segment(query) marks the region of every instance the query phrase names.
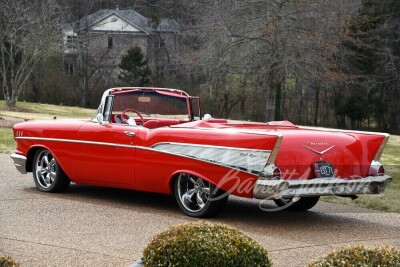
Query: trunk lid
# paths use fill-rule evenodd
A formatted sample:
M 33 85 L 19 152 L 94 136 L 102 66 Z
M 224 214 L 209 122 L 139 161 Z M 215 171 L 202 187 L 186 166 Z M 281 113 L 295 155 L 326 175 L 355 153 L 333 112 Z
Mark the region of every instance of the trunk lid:
M 247 129 L 255 131 L 278 132 L 282 135 L 282 140 L 277 157 L 275 161 L 275 165 L 280 168 L 282 175 L 284 179 L 311 179 L 316 177 L 313 165 L 318 162 L 326 162 L 332 164 L 334 172 L 334 176 L 346 179 L 355 179 L 368 176 L 370 167 L 373 160 L 379 160 L 380 155 L 383 148 L 384 142 L 388 138 L 387 134 L 363 132 L 340 131 L 332 129 L 310 128 L 304 128 L 295 126 L 288 122 L 280 123 L 275 122 L 264 124 L 245 124 L 229 125 L 238 128 Z

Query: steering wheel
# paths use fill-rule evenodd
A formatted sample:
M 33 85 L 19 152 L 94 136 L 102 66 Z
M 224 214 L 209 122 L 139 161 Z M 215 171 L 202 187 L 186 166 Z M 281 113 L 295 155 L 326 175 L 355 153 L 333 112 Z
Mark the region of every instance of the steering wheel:
M 137 114 L 140 117 L 141 121 L 141 125 L 145 124 L 144 123 L 144 121 L 143 117 L 140 112 L 134 109 L 126 109 L 122 111 L 121 116 L 121 123 L 126 123 L 124 119 L 126 117 L 130 118 L 129 117 L 129 116 L 124 113 L 130 112 L 133 112 Z

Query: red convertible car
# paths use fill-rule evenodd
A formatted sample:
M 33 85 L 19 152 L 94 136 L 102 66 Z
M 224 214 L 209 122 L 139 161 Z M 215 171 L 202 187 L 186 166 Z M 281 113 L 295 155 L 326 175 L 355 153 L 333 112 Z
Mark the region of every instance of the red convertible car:
M 274 201 L 281 209 L 304 210 L 312 208 L 318 201 L 320 196 L 329 195 L 356 198 L 358 194 L 380 194 L 391 180 L 379 162 L 389 134 L 300 127 L 286 121 L 262 123 L 229 123 L 225 120 L 211 118 L 208 114 L 203 117 L 200 111 L 200 99 L 180 90 L 156 88 L 114 88 L 105 91 L 96 114 L 91 120 L 52 120 L 23 122 L 14 126 L 14 135 L 17 142 L 16 152 L 11 156 L 17 169 L 22 173 L 32 172 L 36 188 L 46 192 L 60 192 L 66 190 L 71 181 L 77 184 L 121 188 L 175 195 L 178 205 L 186 215 L 197 217 L 213 216 L 221 210 L 230 194 L 242 197 Z

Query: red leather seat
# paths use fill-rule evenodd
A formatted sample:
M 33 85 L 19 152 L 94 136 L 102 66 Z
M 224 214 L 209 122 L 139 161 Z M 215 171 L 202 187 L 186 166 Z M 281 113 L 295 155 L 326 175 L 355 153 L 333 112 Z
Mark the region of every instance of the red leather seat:
M 164 119 L 160 120 L 156 119 L 151 119 L 153 120 L 149 120 L 144 123 L 143 126 L 144 127 L 151 129 L 157 128 L 160 127 L 168 126 L 172 125 L 176 125 L 180 123 L 179 120 L 169 119 Z

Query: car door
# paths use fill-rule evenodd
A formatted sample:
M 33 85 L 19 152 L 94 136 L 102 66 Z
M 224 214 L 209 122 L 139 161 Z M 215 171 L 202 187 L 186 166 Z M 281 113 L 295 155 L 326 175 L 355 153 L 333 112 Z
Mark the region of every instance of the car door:
M 89 121 L 82 125 L 78 133 L 78 137 L 80 141 L 80 148 L 76 155 L 76 160 L 77 164 L 76 169 L 79 173 L 78 175 L 85 183 L 115 187 L 132 187 L 134 184 L 134 163 L 136 135 L 138 131 L 138 127 L 124 124 L 109 123 L 103 124 L 93 121 Z

